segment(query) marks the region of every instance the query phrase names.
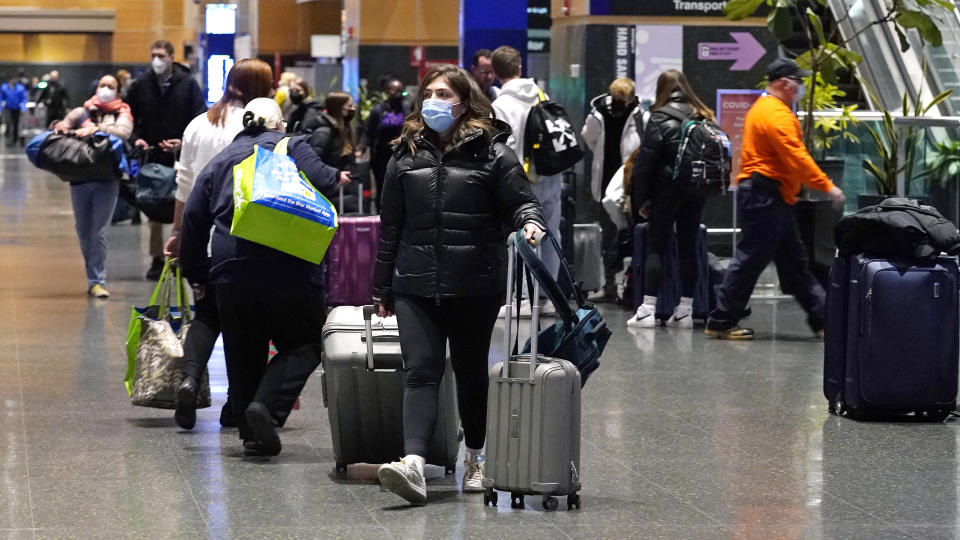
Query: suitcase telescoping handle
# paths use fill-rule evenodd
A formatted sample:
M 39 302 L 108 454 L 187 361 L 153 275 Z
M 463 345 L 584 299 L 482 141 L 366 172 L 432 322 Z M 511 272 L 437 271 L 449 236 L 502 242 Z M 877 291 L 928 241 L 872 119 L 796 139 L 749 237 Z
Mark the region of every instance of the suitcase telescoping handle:
M 362 180 L 357 182 L 358 188 L 358 215 L 364 215 L 363 204 L 363 184 Z M 339 187 L 339 210 L 342 215 L 347 213 L 344 208 L 344 191 L 345 185 L 341 184 Z
M 503 365 L 502 376 L 506 379 L 510 378 L 510 364 L 513 339 L 513 313 L 514 301 L 520 302 L 520 291 L 515 285 L 514 278 L 517 262 L 516 242 L 522 242 L 526 241 L 522 231 L 510 233 L 507 243 L 508 258 L 507 275 L 507 288 L 505 313 L 505 359 Z M 529 378 L 530 382 L 534 381 L 536 371 L 538 347 L 537 330 L 539 326 L 539 302 L 540 286 L 538 281 L 534 278 L 531 299 L 531 329 L 530 333 Z M 541 242 L 546 233 L 541 232 L 534 236 L 538 256 Z M 519 324 L 516 332 L 519 332 Z
M 376 367 L 373 346 L 376 341 L 387 342 L 396 342 L 399 336 L 381 336 L 385 338 L 380 340 L 373 336 L 372 320 L 372 316 L 376 313 L 374 305 L 364 305 L 362 310 L 364 321 L 364 330 L 365 332 L 363 340 L 366 348 L 366 368 L 371 371 L 387 371 L 392 372 L 403 367 L 402 356 L 399 360 L 399 365 L 390 368 L 380 367 Z

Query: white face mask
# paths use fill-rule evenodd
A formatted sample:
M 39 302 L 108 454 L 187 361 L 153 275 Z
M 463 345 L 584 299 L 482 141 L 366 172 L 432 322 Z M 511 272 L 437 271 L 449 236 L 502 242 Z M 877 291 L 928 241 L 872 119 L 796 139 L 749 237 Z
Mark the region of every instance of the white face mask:
M 160 75 L 164 74 L 167 70 L 169 66 L 168 62 L 162 59 L 156 57 L 152 57 L 151 64 L 152 69 L 156 75 Z
M 798 86 L 797 91 L 797 96 L 796 98 L 797 102 L 801 102 L 804 98 L 806 95 L 806 86 L 802 84 Z
M 97 96 L 99 100 L 103 103 L 107 103 L 113 101 L 116 97 L 116 91 L 108 87 L 99 87 L 97 91 Z

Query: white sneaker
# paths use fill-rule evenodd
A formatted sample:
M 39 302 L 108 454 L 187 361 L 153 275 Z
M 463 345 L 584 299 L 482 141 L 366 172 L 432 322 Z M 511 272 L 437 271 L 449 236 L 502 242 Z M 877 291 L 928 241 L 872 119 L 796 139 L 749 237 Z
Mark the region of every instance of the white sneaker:
M 657 327 L 657 321 L 654 310 L 650 309 L 646 304 L 641 304 L 637 309 L 636 313 L 626 323 L 629 327 L 652 328 Z
M 483 485 L 484 469 L 483 457 L 481 456 L 477 461 L 471 461 L 469 458 L 464 461 L 464 471 L 462 485 L 462 493 L 473 493 L 486 491 Z
M 551 300 L 547 299 L 542 299 L 540 305 L 540 316 L 547 317 L 552 317 L 556 315 L 556 310 L 554 305 Z
M 529 299 L 523 299 L 520 304 L 520 318 L 532 318 L 532 308 Z M 498 314 L 498 318 L 502 319 L 506 317 L 506 305 L 502 305 Z M 512 315 L 516 318 L 516 305 L 514 305 Z M 541 315 L 543 312 L 541 307 L 541 309 Z
M 693 328 L 693 322 L 692 311 L 686 310 L 682 310 L 678 307 L 671 316 L 665 323 L 667 326 L 681 328 Z
M 381 465 L 378 470 L 378 477 L 382 486 L 413 504 L 425 504 L 427 499 L 425 481 L 422 469 L 417 463 L 408 464 L 405 459 L 400 461 Z

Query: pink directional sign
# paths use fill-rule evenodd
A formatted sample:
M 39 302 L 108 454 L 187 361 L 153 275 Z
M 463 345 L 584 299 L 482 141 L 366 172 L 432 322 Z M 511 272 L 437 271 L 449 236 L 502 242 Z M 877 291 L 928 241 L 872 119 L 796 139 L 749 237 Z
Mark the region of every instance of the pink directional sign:
M 765 55 L 766 50 L 753 35 L 747 32 L 729 32 L 734 42 L 714 43 L 698 43 L 698 59 L 704 61 L 735 61 L 729 69 L 733 71 L 744 71 L 749 70 Z

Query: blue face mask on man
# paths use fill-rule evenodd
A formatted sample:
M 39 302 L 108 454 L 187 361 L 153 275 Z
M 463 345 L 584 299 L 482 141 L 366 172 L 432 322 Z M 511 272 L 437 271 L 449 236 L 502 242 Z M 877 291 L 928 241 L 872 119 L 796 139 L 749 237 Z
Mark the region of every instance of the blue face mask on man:
M 437 99 L 425 99 L 422 104 L 421 109 L 421 116 L 428 127 L 438 133 L 444 133 L 453 125 L 456 119 L 452 112 L 453 106 L 460 103 L 453 103 Z

